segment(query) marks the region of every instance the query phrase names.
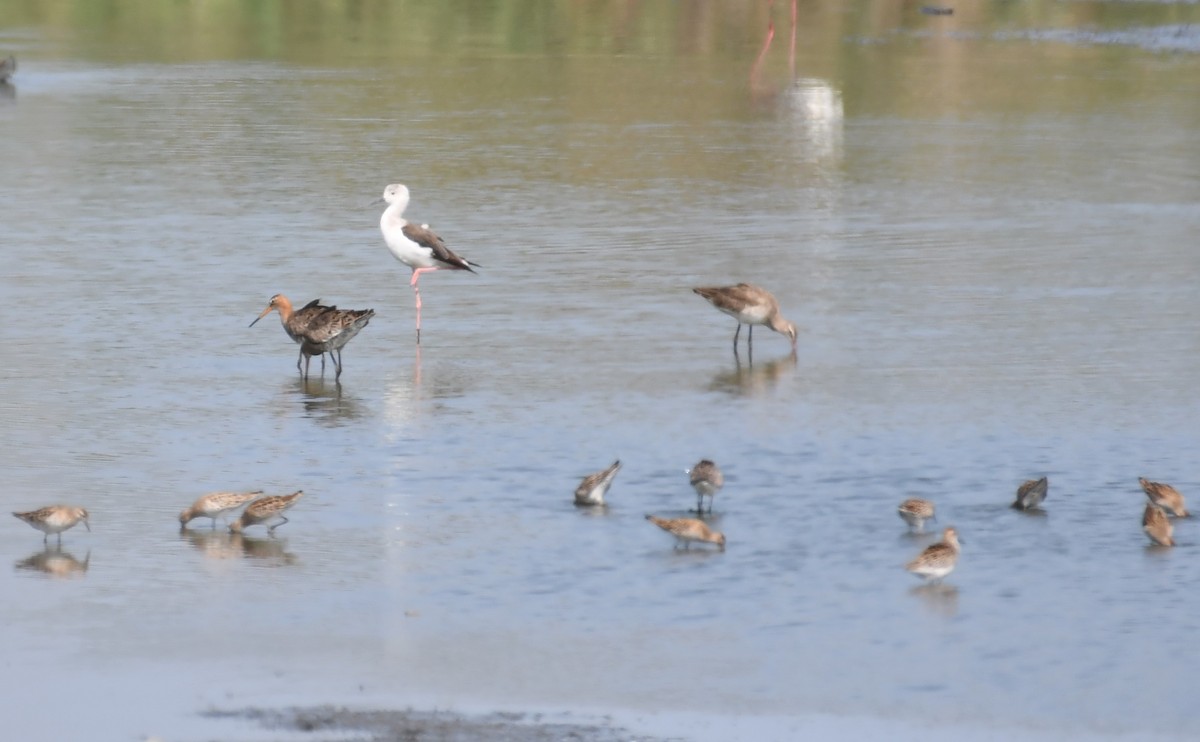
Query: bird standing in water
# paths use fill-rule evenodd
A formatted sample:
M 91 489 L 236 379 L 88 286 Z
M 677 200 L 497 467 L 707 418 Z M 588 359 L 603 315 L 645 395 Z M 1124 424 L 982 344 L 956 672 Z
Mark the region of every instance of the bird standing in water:
M 428 225 L 416 225 L 402 217 L 410 201 L 409 189 L 403 184 L 390 184 L 385 188 L 382 200 L 388 204 L 381 217 L 380 226 L 386 245 L 394 257 L 412 269 L 411 285 L 415 294 L 417 344 L 420 345 L 421 313 L 422 304 L 419 292 L 418 279 L 421 274 L 441 269 L 473 271 L 478 264 L 470 262 L 451 251 L 437 234 L 430 230 Z
M 749 326 L 747 346 L 748 352 L 752 355 L 752 334 L 754 325 L 765 325 L 789 338 L 794 352 L 797 344 L 797 327 L 781 315 L 778 302 L 770 292 L 760 287 L 745 283 L 740 283 L 734 286 L 718 287 L 695 287 L 693 291 L 708 301 L 719 310 L 735 318 L 739 322 L 733 340 L 734 355 L 737 355 L 738 339 L 742 323 Z
M 293 311 L 291 301 L 281 293 L 271 297 L 267 307 L 250 325 L 251 327 L 273 310 L 278 310 L 284 330 L 294 341 L 300 344 L 300 355 L 305 361 L 303 375 L 307 378 L 310 359 L 315 355 L 322 357 L 322 373 L 324 369 L 324 354 L 329 353 L 334 362 L 336 371 L 335 381 L 339 379 L 342 371 L 341 349 L 367 325 L 375 313 L 373 309 L 359 310 L 340 310 L 335 306 L 325 306 L 314 300 L 298 311 Z M 299 357 L 296 368 L 300 369 Z

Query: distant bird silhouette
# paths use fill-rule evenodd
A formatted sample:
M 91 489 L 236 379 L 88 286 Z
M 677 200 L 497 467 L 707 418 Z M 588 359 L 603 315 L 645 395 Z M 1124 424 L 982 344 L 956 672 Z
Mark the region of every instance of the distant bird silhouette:
M 1038 508 L 1047 496 L 1048 484 L 1048 477 L 1043 477 L 1037 480 L 1029 480 L 1020 485 L 1017 491 L 1016 498 L 1011 507 L 1020 510 L 1029 510 Z
M 913 530 L 922 531 L 926 520 L 936 520 L 934 503 L 928 500 L 917 498 L 909 498 L 902 502 L 897 510 L 899 515 Z
M 711 514 L 715 494 L 723 487 L 724 481 L 723 473 L 713 461 L 704 458 L 686 472 L 689 476 L 689 482 L 697 493 L 698 497 L 697 513 L 704 513 L 704 496 L 709 497 L 709 506 L 708 510 Z

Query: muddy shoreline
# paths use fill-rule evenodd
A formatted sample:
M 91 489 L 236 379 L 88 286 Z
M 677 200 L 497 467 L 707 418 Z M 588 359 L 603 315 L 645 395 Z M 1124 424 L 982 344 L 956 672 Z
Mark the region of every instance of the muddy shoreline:
M 316 742 L 346 741 L 348 733 L 358 733 L 363 736 L 352 738 L 380 742 L 473 742 L 480 739 L 495 742 L 560 742 L 564 740 L 586 740 L 590 742 L 661 742 L 684 739 L 638 735 L 604 720 L 584 722 L 558 719 L 545 714 L 498 712 L 482 715 L 471 715 L 451 711 L 391 710 L 360 710 L 334 706 L 319 706 L 303 708 L 215 710 L 202 714 L 209 719 L 240 719 L 274 730 L 303 733 Z

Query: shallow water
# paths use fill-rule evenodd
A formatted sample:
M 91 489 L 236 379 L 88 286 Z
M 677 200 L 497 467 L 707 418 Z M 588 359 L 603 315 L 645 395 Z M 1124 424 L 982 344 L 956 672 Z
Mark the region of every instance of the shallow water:
M 1026 14 L 927 16 L 882 5 L 802 7 L 794 72 L 789 70 L 787 10 L 737 2 L 641 8 L 498 4 L 474 16 L 449 7 L 269 18 L 127 14 L 95 19 L 1 4 L 0 49 L 22 59 L 12 96 L 0 100 L 1 327 L 0 456 L 9 511 L 65 500 L 91 509 L 93 532 L 67 531 L 60 554 L 15 519 L 4 527 L 4 684 L 11 698 L 0 718 L 23 739 L 233 736 L 199 711 L 331 702 L 394 707 L 533 708 L 739 718 L 734 736 L 789 738 L 802 718 L 896 719 L 902 730 L 1037 731 L 1079 737 L 1130 732 L 1193 736 L 1200 724 L 1187 684 L 1197 614 L 1194 523 L 1177 523 L 1178 549 L 1151 549 L 1140 530 L 1140 475 L 1196 492 L 1197 382 L 1200 195 L 1193 125 L 1200 113 L 1200 59 L 1193 50 L 1091 40 L 1084 30 L 1110 33 L 1196 22 L 1195 4 L 1030 4 Z M 275 292 L 378 312 L 344 353 L 344 376 L 302 379 L 275 315 L 246 327 Z M 408 272 L 385 251 L 373 199 L 396 180 L 413 188 L 412 219 L 428 222 L 481 272 L 423 276 L 423 339 L 416 350 Z M 175 529 L 175 514 L 200 493 L 225 487 L 307 492 L 275 539 Z M 759 328 L 752 362 L 729 351 L 734 325 L 688 289 L 742 280 L 770 287 L 802 332 L 795 358 L 782 337 Z M 707 456 L 727 473 L 713 519 L 730 539 L 727 552 L 677 551 L 643 514 L 681 515 L 696 502 L 683 471 Z M 939 587 L 920 587 L 901 566 L 935 537 L 907 535 L 894 507 L 908 496 L 929 496 L 965 541 L 961 567 Z M 606 511 L 577 511 L 570 496 L 582 475 L 623 460 Z M 1050 476 L 1044 514 L 1007 509 L 1020 481 Z M 758 75 L 750 75 L 769 19 L 777 30 Z M 47 699 L 78 696 L 72 715 L 53 712 Z

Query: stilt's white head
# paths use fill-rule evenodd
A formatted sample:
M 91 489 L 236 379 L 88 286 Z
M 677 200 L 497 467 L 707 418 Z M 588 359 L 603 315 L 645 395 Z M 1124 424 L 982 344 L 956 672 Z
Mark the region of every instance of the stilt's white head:
M 401 214 L 406 210 L 410 196 L 408 188 L 402 184 L 390 184 L 385 189 L 383 195 L 383 200 L 390 205 L 396 207 Z

